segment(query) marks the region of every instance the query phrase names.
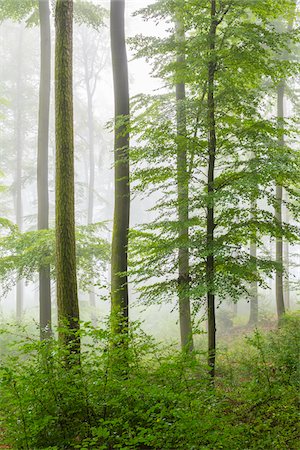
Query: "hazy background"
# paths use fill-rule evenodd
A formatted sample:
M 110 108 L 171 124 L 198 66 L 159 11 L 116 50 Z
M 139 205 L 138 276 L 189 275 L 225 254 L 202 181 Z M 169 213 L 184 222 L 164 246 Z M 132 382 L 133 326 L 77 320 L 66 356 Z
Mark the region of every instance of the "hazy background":
M 17 102 L 21 111 L 20 129 L 22 145 L 22 184 L 23 216 L 21 227 L 23 231 L 36 229 L 37 218 L 36 166 L 39 74 L 39 27 L 26 28 L 24 23 L 19 24 L 7 21 L 0 25 L 0 56 L 1 60 L 0 79 L 0 97 L 5 100 L 1 108 L 0 145 L 1 170 L 4 174 L 1 183 L 6 186 L 5 192 L 1 193 L 0 216 L 8 218 L 15 222 L 16 162 L 17 158 L 15 140 L 16 107 Z M 108 19 L 105 27 L 99 32 L 83 26 L 74 25 L 74 91 L 76 194 L 76 219 L 79 226 L 87 223 L 87 205 L 88 191 L 87 186 L 89 173 L 88 164 L 87 100 L 84 73 L 85 57 L 89 65 L 93 60 L 96 85 L 93 101 L 95 128 L 95 188 L 93 222 L 108 221 L 105 235 L 109 240 L 113 208 L 113 142 L 111 130 L 106 126 L 113 116 L 113 95 L 109 40 Z M 177 315 L 175 299 L 171 299 L 170 304 L 150 307 L 145 312 L 143 305 L 131 307 L 131 318 L 147 319 L 144 328 L 161 337 L 177 335 Z M 164 90 L 161 81 L 151 77 L 151 66 L 143 60 L 134 60 L 132 51 L 128 47 L 128 53 L 131 96 L 141 93 L 156 93 Z M 163 23 L 156 25 L 151 21 L 145 22 L 138 16 L 132 16 L 133 12 L 151 2 L 145 1 L 127 0 L 126 18 L 127 24 L 126 32 L 128 37 L 141 33 L 151 35 L 163 36 L 167 25 Z M 55 153 L 54 130 L 54 104 L 53 99 L 54 87 L 52 82 L 51 121 L 49 157 L 50 177 L 50 223 L 54 225 L 54 161 Z M 137 198 L 132 201 L 131 214 L 131 225 L 148 220 L 152 213 L 147 211 L 153 204 L 155 198 L 143 199 Z M 38 318 L 38 288 L 35 282 L 24 286 L 24 309 L 27 317 Z M 274 310 L 274 281 L 269 279 L 270 290 L 259 290 L 261 313 L 267 315 Z M 2 294 L 0 309 L 3 319 L 13 317 L 15 309 L 15 288 L 5 298 Z M 290 276 L 291 282 L 299 280 L 299 246 L 292 246 L 291 251 L 291 261 L 294 265 Z M 97 316 L 104 317 L 109 311 L 109 301 L 104 301 L 99 294 L 108 296 L 108 292 L 96 290 L 97 298 Z M 89 318 L 88 293 L 80 292 L 80 301 L 83 317 Z M 245 299 L 238 303 L 238 311 L 247 323 L 249 306 Z M 294 289 L 291 293 L 291 304 L 295 307 L 298 293 Z M 109 9 L 109 1 L 96 2 Z M 223 308 L 231 311 L 233 306 L 224 304 Z M 54 29 L 52 16 L 52 43 L 54 43 Z M 274 253 L 273 244 L 266 242 L 270 249 Z M 132 291 L 131 300 L 136 302 L 136 297 Z M 55 289 L 53 285 L 53 303 L 55 303 Z M 55 50 L 52 45 L 52 59 Z M 108 266 L 107 278 L 110 270 Z

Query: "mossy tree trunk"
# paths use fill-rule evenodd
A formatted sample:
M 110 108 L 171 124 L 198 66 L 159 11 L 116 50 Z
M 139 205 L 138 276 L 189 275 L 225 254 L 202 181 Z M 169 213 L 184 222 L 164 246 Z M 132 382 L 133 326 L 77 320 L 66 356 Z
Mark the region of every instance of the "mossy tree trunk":
M 208 39 L 209 52 L 208 73 L 208 99 L 207 103 L 208 109 L 207 117 L 208 127 L 208 166 L 207 189 L 208 194 L 207 215 L 207 221 L 206 240 L 207 248 L 206 269 L 207 301 L 208 327 L 208 360 L 209 372 L 212 378 L 214 378 L 215 372 L 216 332 L 215 301 L 214 285 L 215 281 L 214 234 L 215 223 L 214 216 L 214 182 L 215 172 L 216 150 L 217 143 L 216 136 L 215 105 L 214 93 L 215 87 L 215 79 L 216 65 L 215 48 L 217 27 L 218 23 L 216 17 L 216 0 L 211 0 L 211 21 Z
M 74 152 L 73 119 L 72 66 L 73 1 L 74 0 L 57 0 L 55 14 L 56 41 L 55 48 L 55 115 L 56 137 L 56 257 L 57 279 L 57 299 L 59 331 L 59 337 L 63 345 L 71 347 L 72 352 L 79 353 L 80 349 L 80 339 L 77 332 L 79 328 L 79 310 L 77 290 L 76 263 L 75 229 L 74 194 Z
M 48 153 L 49 131 L 49 118 L 50 96 L 51 74 L 51 46 L 50 17 L 49 0 L 39 0 L 40 36 L 40 78 L 39 101 L 38 138 L 37 178 L 38 212 L 38 230 L 48 229 L 49 225 L 49 205 L 48 182 Z M 41 339 L 48 338 L 51 334 L 51 293 L 50 266 L 48 265 L 40 268 L 39 273 L 39 297 L 40 319 L 40 333 Z
M 184 26 L 180 17 L 180 10 L 176 19 L 176 38 L 178 46 L 177 63 L 176 97 L 177 119 L 177 204 L 179 233 L 178 266 L 178 287 L 179 309 L 179 316 L 181 343 L 182 349 L 186 351 L 193 351 L 193 340 L 191 314 L 190 296 L 189 291 L 190 284 L 189 261 L 189 229 L 188 225 L 189 217 L 189 176 L 187 168 L 186 128 L 186 98 L 184 78 L 185 52 L 184 48 L 185 38 Z
M 129 112 L 129 99 L 128 68 L 125 38 L 125 0 L 111 0 L 110 20 L 111 32 L 111 47 L 114 89 L 115 115 L 114 161 L 115 179 L 115 187 L 114 208 L 111 263 L 111 300 L 112 330 L 114 334 L 126 334 L 128 326 L 128 291 L 127 264 L 128 238 L 130 203 L 129 166 L 129 134 L 128 130 Z

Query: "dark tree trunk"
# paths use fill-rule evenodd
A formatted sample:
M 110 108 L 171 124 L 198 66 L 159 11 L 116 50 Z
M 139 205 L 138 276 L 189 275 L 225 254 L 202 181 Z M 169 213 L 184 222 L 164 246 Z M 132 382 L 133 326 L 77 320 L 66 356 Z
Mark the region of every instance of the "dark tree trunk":
M 48 229 L 49 225 L 49 207 L 48 184 L 48 153 L 49 131 L 49 118 L 50 96 L 51 74 L 51 46 L 50 23 L 50 12 L 48 0 L 39 0 L 40 34 L 40 53 L 41 57 L 40 76 L 39 107 L 38 138 L 37 180 L 38 208 L 38 230 Z M 51 296 L 50 265 L 39 268 L 39 299 L 41 339 L 48 338 L 51 334 Z
M 111 46 L 114 87 L 115 107 L 115 136 L 114 147 L 115 179 L 115 190 L 112 247 L 111 266 L 111 297 L 112 329 L 114 333 L 126 333 L 128 325 L 128 290 L 127 267 L 127 255 L 129 222 L 130 200 L 129 171 L 129 134 L 127 129 L 129 118 L 129 96 L 128 73 L 124 23 L 125 19 L 124 15 L 125 11 L 125 0 L 111 0 L 111 12 L 110 16 L 111 30 Z
M 284 298 L 283 293 L 283 273 L 282 269 L 283 265 L 283 242 L 281 237 L 276 237 L 276 261 L 281 267 L 276 270 L 276 301 L 278 321 L 280 322 L 285 312 Z M 285 84 L 283 80 L 277 87 L 277 115 L 278 123 L 279 127 L 283 128 L 284 110 L 284 98 Z M 279 227 L 283 226 L 282 225 L 282 209 L 283 189 L 281 185 L 277 184 L 276 187 L 276 201 L 275 216 Z M 282 129 L 279 133 L 278 145 L 281 147 L 284 147 L 284 133 Z
M 55 114 L 56 136 L 56 254 L 58 322 L 60 327 L 59 336 L 62 344 L 71 346 L 72 352 L 79 353 L 80 349 L 80 339 L 77 332 L 79 328 L 79 310 L 77 290 L 76 263 L 75 229 L 74 194 L 74 152 L 73 119 L 72 68 L 72 40 L 73 18 L 73 0 L 57 0 L 55 15 L 56 36 L 55 59 Z
M 214 89 L 215 85 L 215 73 L 216 69 L 215 52 L 215 45 L 217 25 L 216 14 L 216 0 L 211 0 L 211 22 L 209 34 L 209 51 L 210 57 L 208 65 L 208 155 L 208 176 L 207 187 L 208 195 L 207 218 L 207 228 L 206 237 L 207 245 L 206 274 L 207 296 L 208 326 L 208 358 L 209 372 L 212 378 L 214 378 L 215 372 L 216 332 L 215 303 L 214 285 L 215 271 L 214 244 L 214 229 L 215 225 L 214 218 L 214 184 L 216 152 L 216 134 L 215 111 Z
M 185 84 L 182 80 L 183 76 L 183 66 L 185 63 L 185 58 L 184 49 L 179 48 L 177 58 L 178 70 L 176 88 L 177 126 L 177 192 L 178 212 L 179 234 L 178 265 L 178 286 L 179 308 L 179 315 L 181 342 L 182 350 L 193 351 L 193 340 L 189 289 L 190 285 L 189 262 L 189 231 L 188 227 L 189 213 L 189 176 L 187 168 L 186 129 L 186 104 Z M 179 17 L 176 22 L 176 39 L 179 46 L 184 45 L 185 37 L 184 27 Z

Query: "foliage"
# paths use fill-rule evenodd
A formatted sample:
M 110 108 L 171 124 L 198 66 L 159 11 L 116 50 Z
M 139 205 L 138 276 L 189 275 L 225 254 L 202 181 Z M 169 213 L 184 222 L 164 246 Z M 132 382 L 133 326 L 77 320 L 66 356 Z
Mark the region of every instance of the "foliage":
M 0 21 L 11 19 L 11 20 L 20 22 L 24 20 L 26 21 L 27 26 L 36 26 L 39 24 L 38 5 L 38 0 L 22 0 L 21 2 L 18 0 L 5 0 L 0 2 Z M 74 21 L 80 25 L 84 24 L 97 30 L 103 26 L 105 17 L 107 17 L 107 12 L 104 8 L 89 1 L 83 0 L 78 0 L 74 2 Z M 54 1 L 51 0 L 52 5 L 54 11 Z
M 292 12 L 294 2 L 271 0 L 272 9 L 267 9 L 264 1 L 222 2 L 218 11 L 218 27 L 214 60 L 216 66 L 215 95 L 215 113 L 217 141 L 214 188 L 212 195 L 207 193 L 207 170 L 208 152 L 207 139 L 209 128 L 207 117 L 207 75 L 209 59 L 208 48 L 210 20 L 208 1 L 184 1 L 171 0 L 157 3 L 141 11 L 143 18 L 173 22 L 178 13 L 185 26 L 185 43 L 176 41 L 174 26 L 169 24 L 167 36 L 162 38 L 138 36 L 131 40 L 137 57 L 144 57 L 153 63 L 153 73 L 164 80 L 165 92 L 161 95 L 135 97 L 133 104 L 132 132 L 136 137 L 136 144 L 131 151 L 133 173 L 132 180 L 136 190 L 153 199 L 153 221 L 133 231 L 131 237 L 131 269 L 135 281 L 144 285 L 140 288 L 142 301 L 154 302 L 175 299 L 178 280 L 178 248 L 188 246 L 190 255 L 190 294 L 196 309 L 210 287 L 206 285 L 206 257 L 212 253 L 215 261 L 215 276 L 213 290 L 220 300 L 226 298 L 237 299 L 248 292 L 250 283 L 255 281 L 264 286 L 265 277 L 282 268 L 271 258 L 265 243 L 266 235 L 273 240 L 280 237 L 294 243 L 299 240 L 299 228 L 285 223 L 281 226 L 276 219 L 274 211 L 278 204 L 274 188 L 275 184 L 282 185 L 291 196 L 286 205 L 296 218 L 299 201 L 299 153 L 295 148 L 297 124 L 292 120 L 279 124 L 274 113 L 274 93 L 280 80 L 298 72 L 299 68 L 289 51 L 299 41 L 299 30 L 285 32 L 274 27 L 275 19 L 287 23 Z M 189 240 L 185 243 L 179 235 L 181 225 L 176 218 L 179 206 L 176 195 L 176 151 L 178 142 L 176 119 L 175 86 L 178 82 L 185 83 L 186 95 L 185 105 L 187 129 L 186 136 L 182 137 L 187 153 L 189 196 L 185 201 L 189 203 Z M 209 205 L 214 205 L 215 222 L 213 247 L 206 244 L 206 211 Z M 256 259 L 249 255 L 249 241 L 256 242 L 258 250 Z M 283 148 L 277 140 L 284 130 L 287 140 Z M 185 63 L 179 66 L 175 59 L 178 54 L 185 54 Z M 286 53 L 286 59 L 281 58 L 282 52 Z
M 84 24 L 98 31 L 102 28 L 104 24 L 104 20 L 108 15 L 107 10 L 101 6 L 93 3 L 89 1 L 77 0 L 74 4 L 74 20 L 77 24 L 82 25 Z
M 212 390 L 206 376 L 206 366 L 202 352 L 197 352 L 190 356 L 178 352 L 175 348 L 158 346 L 135 325 L 131 326 L 126 357 L 130 370 L 126 377 L 122 376 L 122 368 L 114 365 L 120 349 L 109 345 L 110 335 L 105 327 L 97 330 L 86 324 L 81 328 L 85 343 L 80 366 L 66 368 L 62 363 L 63 351 L 54 339 L 48 342 L 38 342 L 26 335 L 11 342 L 9 359 L 2 358 L 1 368 L 0 397 L 1 425 L 6 431 L 6 440 L 16 449 L 124 449 L 219 449 L 224 448 L 236 450 L 243 448 L 255 449 L 272 448 L 280 450 L 297 448 L 297 384 L 299 341 L 299 315 L 287 318 L 279 332 L 264 335 L 256 333 L 239 347 L 241 354 L 237 351 L 223 354 L 217 378 L 216 390 Z
M 15 283 L 17 279 L 23 278 L 29 281 L 33 279 L 38 272 L 40 267 L 50 265 L 52 277 L 55 278 L 55 230 L 51 229 L 47 230 L 29 231 L 23 233 L 19 231 L 18 227 L 5 219 L 1 219 L 0 224 L 3 230 L 2 237 L 0 237 L 0 277 L 4 291 L 7 292 Z M 104 227 L 104 223 L 97 223 L 86 226 L 79 226 L 76 230 L 77 255 L 78 271 L 80 284 L 83 289 L 88 289 L 90 281 L 93 277 L 96 284 L 103 285 L 103 275 L 110 255 L 109 245 L 106 240 L 101 237 L 101 232 Z

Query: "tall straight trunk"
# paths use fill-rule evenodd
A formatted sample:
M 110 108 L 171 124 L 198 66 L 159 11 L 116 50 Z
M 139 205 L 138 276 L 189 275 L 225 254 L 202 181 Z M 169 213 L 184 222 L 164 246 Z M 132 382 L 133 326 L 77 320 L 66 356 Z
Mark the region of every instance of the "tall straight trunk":
M 281 237 L 276 237 L 276 262 L 281 266 L 276 271 L 276 301 L 278 321 L 280 322 L 285 312 L 284 298 L 283 291 L 283 273 L 282 269 L 283 265 L 283 242 Z M 277 115 L 278 123 L 279 127 L 283 128 L 284 112 L 284 99 L 285 83 L 283 79 L 277 87 Z M 283 189 L 281 185 L 277 184 L 276 187 L 276 199 L 275 216 L 278 226 L 282 228 L 282 211 Z M 284 146 L 284 133 L 282 129 L 279 133 L 278 145 L 283 148 Z
M 80 353 L 80 339 L 77 332 L 79 328 L 79 310 L 77 290 L 75 234 L 74 187 L 74 148 L 73 125 L 72 60 L 73 1 L 74 0 L 57 0 L 55 15 L 56 40 L 55 47 L 55 115 L 56 137 L 56 254 L 58 322 L 60 327 L 59 334 L 60 341 L 65 345 L 70 345 L 73 352 Z
M 48 183 L 48 153 L 49 131 L 49 118 L 50 96 L 51 74 L 51 46 L 50 23 L 50 12 L 48 0 L 39 0 L 40 36 L 40 53 L 41 57 L 40 74 L 39 107 L 38 132 L 38 147 L 37 170 L 38 219 L 38 230 L 49 229 L 49 206 Z M 39 297 L 40 319 L 40 335 L 41 339 L 48 338 L 51 334 L 51 295 L 50 266 L 47 265 L 40 268 L 39 273 Z
M 190 279 L 189 266 L 189 230 L 188 226 L 189 214 L 189 177 L 187 167 L 186 128 L 186 107 L 185 103 L 186 99 L 185 86 L 185 82 L 178 79 L 176 85 L 177 131 L 177 192 L 178 212 L 179 234 L 178 265 L 178 286 L 179 308 L 179 320 L 180 326 L 181 346 L 183 350 L 193 351 L 193 340 L 191 316 L 191 310 L 189 290 Z M 178 18 L 176 22 L 176 39 L 180 47 L 184 43 L 185 37 L 184 27 L 182 21 Z M 179 49 L 177 57 L 178 71 L 179 78 L 183 78 L 182 70 L 185 63 L 185 55 L 183 50 Z
M 111 299 L 112 327 L 113 333 L 126 333 L 128 325 L 128 293 L 127 262 L 128 235 L 129 223 L 130 201 L 129 168 L 129 134 L 127 129 L 129 118 L 129 97 L 128 68 L 125 38 L 125 30 L 124 26 L 125 18 L 125 0 L 111 0 L 110 22 L 111 30 L 111 47 L 114 90 L 115 116 L 114 154 L 115 174 L 115 190 L 112 244 L 111 267 Z
M 14 109 L 14 127 L 15 149 L 16 156 L 15 177 L 15 189 L 14 193 L 15 197 L 15 208 L 16 222 L 21 232 L 23 225 L 23 210 L 22 187 L 22 176 L 23 154 L 23 149 L 24 127 L 23 123 L 22 100 L 23 93 L 22 78 L 23 54 L 23 47 L 22 43 L 23 37 L 23 29 L 21 26 L 19 34 L 17 56 L 18 65 L 16 83 L 16 97 Z M 16 318 L 18 322 L 22 319 L 23 309 L 23 281 L 18 279 L 16 286 Z
M 258 321 L 258 285 L 257 281 L 253 281 L 250 286 L 250 313 L 248 325 L 257 325 Z M 256 261 L 257 255 L 257 246 L 255 238 L 254 240 L 250 241 L 250 257 L 254 258 L 255 261 Z M 255 200 L 252 205 L 252 210 L 255 211 L 257 206 Z M 255 263 L 255 273 L 257 270 L 257 266 L 256 262 Z M 252 213 L 251 217 L 253 218 L 254 213 Z
M 257 325 L 258 321 L 258 286 L 257 281 L 253 281 L 251 284 L 250 289 L 250 313 L 248 325 Z M 256 259 L 257 255 L 257 247 L 256 242 L 252 241 L 254 242 L 250 242 L 250 256 Z
M 214 218 L 214 184 L 216 152 L 216 134 L 215 111 L 215 105 L 214 94 L 216 66 L 215 55 L 215 46 L 217 25 L 216 14 L 216 0 L 211 0 L 211 23 L 209 33 L 209 49 L 208 76 L 208 100 L 207 104 L 208 110 L 207 114 L 208 128 L 208 171 L 207 188 L 208 194 L 207 217 L 207 229 L 206 233 L 207 251 L 208 255 L 206 259 L 206 274 L 207 296 L 208 326 L 208 359 L 209 373 L 213 379 L 215 372 L 216 333 L 215 303 L 214 284 L 215 273 L 214 242 L 214 229 L 215 225 Z
M 283 273 L 282 269 L 284 265 L 283 262 L 283 242 L 281 237 L 276 239 L 276 262 L 282 267 L 276 270 L 276 301 L 278 321 L 280 323 L 285 311 L 283 277 Z M 285 81 L 283 78 L 278 85 L 277 90 L 277 118 L 278 126 L 282 129 L 279 131 L 278 144 L 283 150 L 285 144 L 284 139 L 284 105 L 285 85 Z M 276 198 L 275 217 L 279 226 L 282 227 L 282 211 L 283 193 L 283 189 L 281 185 L 277 184 L 276 187 Z M 297 1 L 293 0 L 291 6 L 292 7 L 291 14 L 288 24 L 287 31 L 292 32 L 295 17 Z M 286 51 L 283 57 L 287 57 Z
M 285 305 L 287 310 L 290 310 L 291 306 L 290 301 L 290 292 L 289 271 L 289 243 L 286 239 L 283 243 L 283 253 L 284 263 L 286 274 L 284 281 L 284 287 L 283 285 L 284 293 Z M 285 211 L 285 221 L 288 225 L 290 221 L 290 217 L 288 208 L 286 206 Z M 285 192 L 285 199 L 287 203 L 288 201 L 288 194 L 289 193 Z
M 87 53 L 83 47 L 83 50 L 85 82 L 87 98 L 88 116 L 88 132 L 89 154 L 88 182 L 88 203 L 87 220 L 87 224 L 93 224 L 94 200 L 95 174 L 95 161 L 94 126 L 93 98 L 93 93 L 91 89 L 90 82 L 89 71 L 88 66 Z M 96 305 L 96 299 L 94 291 L 89 291 L 89 303 L 91 308 L 94 309 Z M 96 327 L 96 318 L 94 317 L 94 313 L 92 310 L 92 316 L 91 318 L 92 322 Z M 93 280 L 91 280 L 91 284 L 94 285 Z
M 284 281 L 284 295 L 286 311 L 291 309 L 290 290 L 289 270 L 289 244 L 286 240 L 283 244 L 284 261 L 285 265 L 286 277 Z
M 84 60 L 85 80 L 87 97 L 88 117 L 88 131 L 89 153 L 89 171 L 88 194 L 88 216 L 87 220 L 88 224 L 93 223 L 94 197 L 95 172 L 94 137 L 94 120 L 92 94 L 90 86 L 90 82 L 88 73 L 87 56 L 88 55 L 84 54 Z

